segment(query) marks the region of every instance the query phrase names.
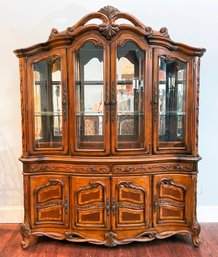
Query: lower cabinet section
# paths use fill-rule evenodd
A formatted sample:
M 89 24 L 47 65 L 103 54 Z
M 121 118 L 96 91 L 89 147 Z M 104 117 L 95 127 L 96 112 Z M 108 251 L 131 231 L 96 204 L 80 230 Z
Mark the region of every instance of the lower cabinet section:
M 119 244 L 125 244 L 134 241 L 147 241 L 157 238 L 163 238 L 178 233 L 191 233 L 194 245 L 199 245 L 198 235 L 200 231 L 195 212 L 196 204 L 195 194 L 196 188 L 196 174 L 191 174 L 166 173 L 162 174 L 146 174 L 142 175 L 138 174 L 125 176 L 121 175 L 117 176 L 106 175 L 98 176 L 84 175 L 86 176 L 72 175 L 56 175 L 52 174 L 36 175 L 24 175 L 25 191 L 29 190 L 29 195 L 25 194 L 25 221 L 21 230 L 24 248 L 28 246 L 30 235 L 46 235 L 55 238 L 81 242 L 85 241 L 97 244 L 103 244 L 113 246 Z

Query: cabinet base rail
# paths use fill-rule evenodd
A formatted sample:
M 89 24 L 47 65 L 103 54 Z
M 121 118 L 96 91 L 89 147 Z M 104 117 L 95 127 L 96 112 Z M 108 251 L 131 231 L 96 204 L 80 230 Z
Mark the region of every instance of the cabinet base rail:
M 67 232 L 63 233 L 49 232 L 32 232 L 28 224 L 24 222 L 21 226 L 20 233 L 22 237 L 21 247 L 24 249 L 28 248 L 30 241 L 30 236 L 46 236 L 58 240 L 66 240 L 72 242 L 87 242 L 93 244 L 100 245 L 104 245 L 108 247 L 114 247 L 118 245 L 123 245 L 128 244 L 132 242 L 147 242 L 151 241 L 155 239 L 162 239 L 178 234 L 191 234 L 192 242 L 195 247 L 199 247 L 201 243 L 199 238 L 200 230 L 200 225 L 196 220 L 192 225 L 190 230 L 178 230 L 166 231 L 158 233 L 157 231 L 153 230 L 148 230 L 144 232 L 140 233 L 140 234 L 133 238 L 121 239 L 118 238 L 116 232 L 112 231 L 107 231 L 104 235 L 104 239 L 100 240 L 91 238 L 87 238 L 86 236 L 81 234 L 77 232 Z

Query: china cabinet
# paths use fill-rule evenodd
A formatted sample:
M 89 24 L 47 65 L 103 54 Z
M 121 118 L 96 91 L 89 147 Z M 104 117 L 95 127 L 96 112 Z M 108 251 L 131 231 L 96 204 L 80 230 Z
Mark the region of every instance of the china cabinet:
M 123 13 L 111 6 L 107 6 L 86 16 L 73 26 L 60 33 L 56 28 L 52 30 L 47 42 L 14 51 L 19 59 L 20 69 L 23 151 L 21 158 L 23 165 L 25 215 L 21 230 L 23 248 L 28 247 L 31 236 L 40 236 L 44 235 L 57 239 L 65 239 L 72 242 L 87 242 L 111 246 L 128 243 L 135 241 L 146 242 L 156 238 L 161 239 L 179 233 L 189 233 L 195 246 L 200 244 L 199 236 L 200 230 L 196 215 L 196 188 L 199 156 L 198 147 L 199 77 L 200 58 L 206 49 L 191 47 L 171 40 L 166 27 L 156 31 L 142 23 L 130 14 Z

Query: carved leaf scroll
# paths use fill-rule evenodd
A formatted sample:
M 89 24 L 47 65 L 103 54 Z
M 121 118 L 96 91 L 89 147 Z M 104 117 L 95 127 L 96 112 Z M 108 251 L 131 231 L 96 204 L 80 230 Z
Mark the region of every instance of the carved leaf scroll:
M 108 6 L 110 5 L 106 6 L 100 9 L 98 12 L 105 14 L 109 19 L 111 19 L 118 13 L 120 13 L 120 11 L 116 8 L 112 6 Z

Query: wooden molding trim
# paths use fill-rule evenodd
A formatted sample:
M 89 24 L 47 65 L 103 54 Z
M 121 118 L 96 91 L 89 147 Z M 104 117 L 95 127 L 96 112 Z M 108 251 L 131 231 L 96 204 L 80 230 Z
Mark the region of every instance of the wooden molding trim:
M 132 15 L 127 13 L 121 12 L 117 9 L 111 6 L 105 6 L 98 11 L 89 14 L 85 16 L 78 22 L 73 26 L 69 27 L 65 30 L 60 32 L 55 28 L 52 29 L 49 38 L 47 42 L 39 44 L 34 45 L 34 46 L 22 49 L 18 49 L 13 52 L 18 56 L 16 57 L 24 57 L 30 56 L 42 51 L 48 51 L 52 49 L 57 47 L 70 45 L 73 41 L 75 37 L 82 34 L 86 32 L 95 31 L 99 33 L 109 41 L 113 39 L 120 31 L 128 30 L 141 36 L 146 38 L 149 44 L 157 46 L 162 46 L 170 50 L 177 51 L 187 54 L 191 56 L 202 56 L 206 50 L 203 48 L 196 48 L 183 44 L 174 42 L 170 38 L 167 28 L 163 27 L 158 31 L 153 30 L 151 27 L 145 25 Z M 93 19 L 98 19 L 103 22 L 99 24 L 86 24 Z M 120 19 L 124 19 L 128 21 L 128 24 L 118 24 L 116 21 Z

